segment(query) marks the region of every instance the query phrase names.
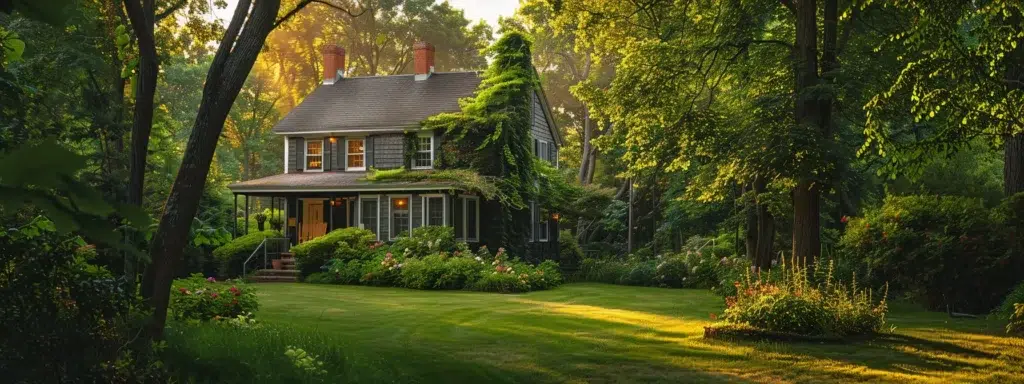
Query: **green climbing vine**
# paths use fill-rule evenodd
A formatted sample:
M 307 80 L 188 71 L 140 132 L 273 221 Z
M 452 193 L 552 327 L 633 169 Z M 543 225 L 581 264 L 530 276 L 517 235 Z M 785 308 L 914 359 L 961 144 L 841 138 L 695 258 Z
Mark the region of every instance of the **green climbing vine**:
M 441 151 L 438 161 L 438 167 L 472 169 L 483 175 L 495 178 L 502 195 L 507 198 L 500 202 L 505 212 L 501 217 L 502 235 L 501 242 L 507 246 L 525 243 L 524 239 L 528 236 L 528 220 L 517 220 L 518 216 L 528 215 L 528 203 L 537 197 L 538 170 L 535 166 L 530 133 L 531 121 L 531 95 L 539 85 L 531 58 L 531 41 L 520 33 L 512 32 L 504 35 L 486 51 L 492 58 L 491 64 L 482 75 L 482 81 L 474 96 L 463 100 L 460 112 L 440 114 L 426 119 L 422 125 L 427 130 L 443 130 Z

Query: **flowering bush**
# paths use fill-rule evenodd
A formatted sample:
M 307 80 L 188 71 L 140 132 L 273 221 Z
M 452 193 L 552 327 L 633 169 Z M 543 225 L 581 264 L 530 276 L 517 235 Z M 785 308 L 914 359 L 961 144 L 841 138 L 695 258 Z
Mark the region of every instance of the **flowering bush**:
M 459 249 L 459 244 L 455 239 L 453 227 L 441 226 L 424 226 L 415 228 L 410 236 L 408 232 L 401 233 L 395 240 L 390 248 L 393 253 L 400 253 L 405 254 L 409 257 L 415 257 L 419 258 L 434 254 L 445 252 L 451 253 Z M 466 250 L 469 248 L 464 246 L 461 250 Z
M 834 281 L 828 272 L 824 281 L 819 284 L 811 283 L 807 269 L 798 262 L 788 266 L 782 264 L 777 281 L 748 273 L 743 280 L 734 282 L 738 295 L 726 297 L 727 308 L 723 317 L 727 323 L 749 326 L 759 330 L 782 334 L 808 336 L 843 337 L 876 333 L 884 325 L 887 306 L 883 295 L 881 301 L 874 301 L 871 292 L 857 288 L 855 284 L 845 284 Z
M 406 258 L 403 256 L 396 256 L 391 252 L 387 252 L 382 256 L 378 256 L 362 264 L 362 275 L 360 278 L 360 283 L 368 285 L 381 286 L 395 286 L 398 284 L 403 263 L 401 262 Z
M 888 281 L 894 291 L 920 299 L 929 309 L 944 310 L 951 309 L 964 312 L 986 312 L 996 306 L 1018 281 L 1024 258 L 1015 256 L 1008 248 L 1013 231 L 1004 230 L 1011 224 L 1001 224 L 1008 215 L 1001 210 L 991 211 L 985 208 L 980 200 L 961 197 L 943 196 L 902 196 L 886 198 L 881 208 L 866 211 L 864 217 L 848 219 L 846 231 L 840 241 L 840 248 L 845 259 L 851 260 L 865 270 L 869 285 L 877 287 Z
M 679 256 L 662 257 L 657 266 L 655 278 L 659 286 L 675 288 L 679 288 L 683 287 L 687 280 L 690 268 L 683 257 Z
M 205 278 L 199 274 L 194 274 L 189 278 L 175 280 L 172 286 L 171 299 L 168 308 L 174 318 L 181 320 L 196 320 L 203 321 L 235 318 L 239 315 L 250 314 L 258 309 L 258 302 L 254 291 L 246 286 L 240 281 L 217 282 L 213 277 Z
M 484 261 L 476 260 L 471 255 L 450 256 L 444 253 L 428 255 L 421 259 L 408 259 L 401 269 L 401 283 L 404 287 L 416 289 L 463 289 L 469 284 L 477 280 L 486 267 Z

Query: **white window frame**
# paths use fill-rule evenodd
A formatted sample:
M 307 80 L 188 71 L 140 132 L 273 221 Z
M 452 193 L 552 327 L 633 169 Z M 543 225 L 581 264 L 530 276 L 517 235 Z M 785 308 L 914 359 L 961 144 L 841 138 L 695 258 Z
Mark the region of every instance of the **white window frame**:
M 411 160 L 411 168 L 415 170 L 433 169 L 434 153 L 434 137 L 432 133 L 428 134 L 423 134 L 417 135 L 416 140 L 416 149 Z M 416 157 L 418 153 L 429 152 L 430 158 L 430 165 L 426 166 L 417 166 L 416 163 L 417 158 Z M 429 138 L 429 150 L 427 151 L 419 148 L 421 138 Z
M 480 219 L 480 200 L 478 196 L 472 195 L 461 195 L 457 197 L 461 200 L 462 208 L 462 215 L 461 219 L 462 227 L 462 234 L 456 234 L 461 236 L 461 240 L 470 243 L 478 242 L 481 234 Z M 468 238 L 468 201 L 473 200 L 476 204 L 475 226 L 476 230 L 476 238 Z
M 286 135 L 284 137 L 283 135 L 284 141 L 284 157 L 283 161 L 284 167 L 284 172 L 285 174 L 289 173 L 289 142 L 290 138 Z
M 412 207 L 412 195 L 406 195 L 388 195 L 388 203 L 389 237 L 388 235 L 389 241 L 394 241 L 397 237 L 397 231 L 395 231 L 394 220 L 394 215 L 393 200 L 397 198 L 399 199 L 403 198 L 407 199 L 408 206 L 406 210 L 408 211 L 408 230 L 411 238 L 413 229 L 412 224 L 412 216 L 413 212 Z
M 441 226 L 446 226 L 448 222 L 447 207 L 447 200 L 443 194 L 427 194 L 421 195 L 422 209 L 421 220 L 422 226 L 429 226 L 428 221 L 429 203 L 429 199 L 434 198 L 440 198 L 442 202 L 442 222 Z
M 366 152 L 367 146 L 365 137 L 354 137 L 352 138 L 346 138 L 345 143 L 345 171 L 366 171 Z M 349 142 L 353 141 L 358 140 L 363 142 L 363 152 L 360 154 L 364 160 L 362 161 L 363 167 L 351 167 L 349 164 L 349 156 L 352 156 L 353 154 L 349 152 Z
M 380 200 L 381 200 L 379 195 L 361 195 L 358 197 L 357 208 L 357 220 L 359 228 L 365 229 L 365 225 L 363 222 L 363 200 L 372 200 L 377 203 L 376 216 L 376 223 L 375 234 L 378 241 L 380 240 L 380 224 L 381 220 L 380 209 Z
M 538 226 L 543 224 L 543 231 L 540 231 L 541 236 L 537 238 L 537 242 L 548 242 L 550 238 L 550 223 L 547 219 L 546 214 L 544 214 L 540 207 L 537 207 L 535 202 L 535 209 L 537 210 L 537 214 L 534 220 Z
M 304 140 L 304 147 L 303 170 L 305 172 L 323 172 L 325 167 L 324 161 L 326 145 L 325 144 L 325 139 L 322 138 L 318 139 L 308 139 Z M 321 146 L 319 157 L 320 157 L 320 167 L 317 169 L 310 169 L 309 164 L 309 144 L 319 141 Z

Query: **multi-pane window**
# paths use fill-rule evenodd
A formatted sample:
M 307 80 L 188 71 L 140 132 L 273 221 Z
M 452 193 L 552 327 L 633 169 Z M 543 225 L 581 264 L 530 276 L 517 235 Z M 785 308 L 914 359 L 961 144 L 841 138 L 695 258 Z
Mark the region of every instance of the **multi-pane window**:
M 420 136 L 416 138 L 416 151 L 413 156 L 413 163 L 412 165 L 414 169 L 428 169 L 432 168 L 433 152 L 433 135 L 426 135 L 424 136 Z
M 480 224 L 479 217 L 479 198 L 474 196 L 460 196 L 456 201 L 454 223 L 456 238 L 462 240 L 469 242 L 474 242 L 479 241 L 479 228 Z
M 346 168 L 349 170 L 365 170 L 365 156 L 364 139 L 347 139 L 347 164 Z
M 306 141 L 306 151 L 305 155 L 306 161 L 306 170 L 313 170 L 311 171 L 323 170 L 323 139 L 311 139 Z
M 430 226 L 443 226 L 444 224 L 445 209 L 443 196 L 423 196 L 424 208 L 424 224 Z
M 535 147 L 535 154 L 539 159 L 547 161 L 553 164 L 554 160 L 551 155 L 550 147 L 551 143 L 543 140 L 535 139 L 534 145 Z
M 378 200 L 375 198 L 371 199 L 360 199 L 360 222 L 363 228 L 369 230 L 375 234 L 378 234 Z
M 392 240 L 404 232 L 409 231 L 410 225 L 410 221 L 409 198 L 402 197 L 404 198 L 391 198 L 391 225 L 390 236 Z
M 532 221 L 531 222 L 531 233 L 530 240 L 533 241 L 545 242 L 549 240 L 549 224 L 547 211 L 535 202 L 531 202 L 530 208 Z

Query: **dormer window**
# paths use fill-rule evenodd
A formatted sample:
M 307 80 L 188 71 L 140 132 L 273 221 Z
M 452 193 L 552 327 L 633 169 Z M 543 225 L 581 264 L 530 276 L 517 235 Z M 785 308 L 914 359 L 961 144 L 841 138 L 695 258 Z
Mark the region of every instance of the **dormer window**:
M 416 151 L 413 157 L 412 169 L 433 169 L 433 134 L 425 134 L 417 137 L 416 142 Z
M 550 143 L 543 140 L 535 139 L 535 154 L 539 159 L 544 160 L 552 164 L 554 163 L 551 157 L 550 147 Z
M 306 170 L 311 171 L 323 171 L 323 139 L 311 139 L 306 141 L 306 150 L 305 154 L 306 164 Z

